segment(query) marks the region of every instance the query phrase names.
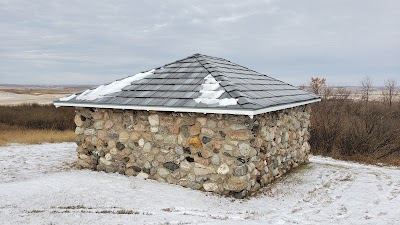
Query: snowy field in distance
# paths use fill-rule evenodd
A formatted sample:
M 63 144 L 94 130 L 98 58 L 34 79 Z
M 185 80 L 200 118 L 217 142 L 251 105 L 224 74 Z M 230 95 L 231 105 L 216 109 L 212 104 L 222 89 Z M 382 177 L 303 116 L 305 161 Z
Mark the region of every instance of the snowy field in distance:
M 0 223 L 5 224 L 167 224 L 230 224 L 400 224 L 400 168 L 377 167 L 344 162 L 322 157 L 311 157 L 310 163 L 296 170 L 262 191 L 259 195 L 246 200 L 237 200 L 149 180 L 142 180 L 137 178 L 73 168 L 73 164 L 76 159 L 74 143 L 61 143 L 57 144 L 25 145 L 13 145 L 0 147 Z

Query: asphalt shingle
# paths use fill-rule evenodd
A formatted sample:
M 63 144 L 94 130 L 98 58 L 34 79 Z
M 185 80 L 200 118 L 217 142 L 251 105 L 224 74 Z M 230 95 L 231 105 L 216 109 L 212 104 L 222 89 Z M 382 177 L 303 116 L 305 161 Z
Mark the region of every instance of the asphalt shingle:
M 155 106 L 166 107 L 199 108 L 208 108 L 240 109 L 255 110 L 285 104 L 306 102 L 312 100 L 318 100 L 319 97 L 271 77 L 257 72 L 224 59 L 215 57 L 197 54 L 188 57 L 155 69 L 153 73 L 122 88 L 120 92 L 115 93 L 93 100 L 78 100 L 75 98 L 70 99 L 67 103 L 82 103 L 105 104 L 133 106 Z M 210 75 L 219 82 L 219 90 L 225 91 L 218 99 L 233 98 L 238 100 L 236 105 L 221 106 L 217 104 L 204 104 L 193 100 L 201 96 L 201 90 L 205 81 L 205 77 Z

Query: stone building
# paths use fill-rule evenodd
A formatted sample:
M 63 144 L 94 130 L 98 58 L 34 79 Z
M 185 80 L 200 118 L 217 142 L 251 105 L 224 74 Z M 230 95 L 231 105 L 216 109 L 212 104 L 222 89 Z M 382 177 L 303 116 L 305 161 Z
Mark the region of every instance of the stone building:
M 54 106 L 69 106 L 76 107 L 75 122 L 77 126 L 75 130 L 79 167 L 108 172 L 116 172 L 130 176 L 137 176 L 192 188 L 241 198 L 261 188 L 300 164 L 308 160 L 309 147 L 310 109 L 309 104 L 321 100 L 316 96 L 286 83 L 223 59 L 199 54 L 195 54 L 181 60 L 92 89 L 66 97 L 54 102 Z

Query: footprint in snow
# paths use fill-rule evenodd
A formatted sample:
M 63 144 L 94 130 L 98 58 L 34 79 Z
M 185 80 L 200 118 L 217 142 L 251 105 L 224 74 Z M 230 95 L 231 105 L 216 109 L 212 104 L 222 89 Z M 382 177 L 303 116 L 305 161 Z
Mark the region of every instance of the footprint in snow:
M 392 190 L 389 194 L 387 198 L 389 201 L 394 199 L 397 198 L 400 193 L 400 190 L 396 188 Z

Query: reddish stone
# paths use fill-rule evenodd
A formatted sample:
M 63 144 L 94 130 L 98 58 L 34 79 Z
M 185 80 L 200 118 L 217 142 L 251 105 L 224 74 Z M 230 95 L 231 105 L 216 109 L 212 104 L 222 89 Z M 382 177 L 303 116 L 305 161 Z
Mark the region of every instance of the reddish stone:
M 139 124 L 134 125 L 134 127 L 133 127 L 135 131 L 145 131 L 145 126 L 141 125 L 143 124 L 137 123 Z
M 191 126 L 189 130 L 191 136 L 192 135 L 196 135 L 200 134 L 201 128 L 200 126 L 194 125 L 195 126 Z
M 104 125 L 105 130 L 106 129 L 110 129 L 113 125 L 113 122 L 111 120 L 107 120 Z
M 179 134 L 180 130 L 179 126 L 176 125 L 172 125 L 168 127 L 170 132 L 174 134 Z
M 229 134 L 230 138 L 236 140 L 248 140 L 250 137 L 250 132 L 247 130 L 234 130 L 236 131 L 231 131 Z
M 134 141 L 138 141 L 141 137 L 141 133 L 139 132 L 132 132 L 130 136 L 130 139 Z
M 210 151 L 206 149 L 202 149 L 201 152 L 202 157 L 207 159 L 211 157 L 213 153 Z

